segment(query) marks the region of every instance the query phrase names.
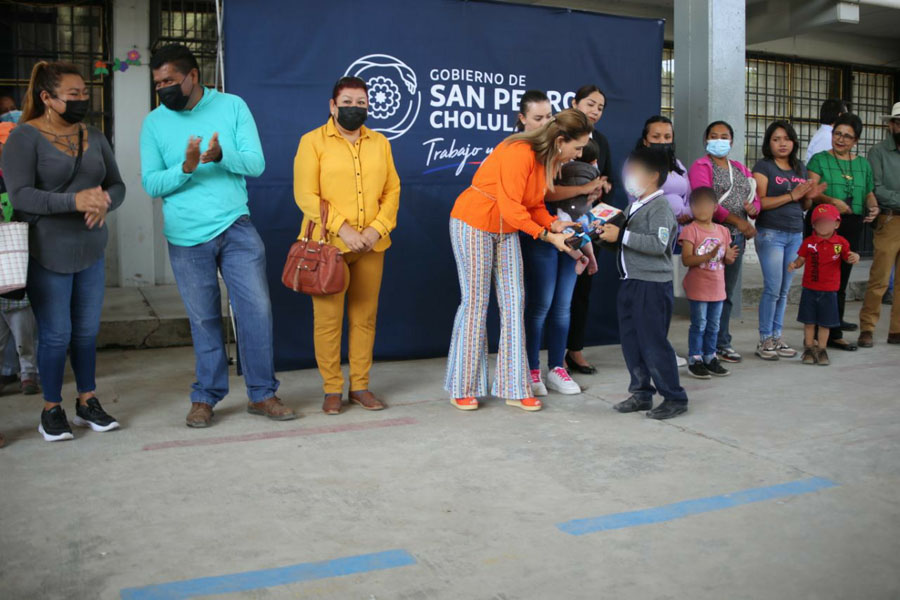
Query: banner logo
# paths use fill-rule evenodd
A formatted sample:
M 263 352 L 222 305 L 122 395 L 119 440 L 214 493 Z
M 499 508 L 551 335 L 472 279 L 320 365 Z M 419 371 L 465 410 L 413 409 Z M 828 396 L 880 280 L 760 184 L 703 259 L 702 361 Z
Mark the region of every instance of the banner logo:
M 355 60 L 346 70 L 344 76 L 357 76 L 364 80 L 368 87 L 369 115 L 371 128 L 383 134 L 390 140 L 400 137 L 412 127 L 418 116 L 421 106 L 421 95 L 415 73 L 408 65 L 393 56 L 382 54 L 371 54 Z

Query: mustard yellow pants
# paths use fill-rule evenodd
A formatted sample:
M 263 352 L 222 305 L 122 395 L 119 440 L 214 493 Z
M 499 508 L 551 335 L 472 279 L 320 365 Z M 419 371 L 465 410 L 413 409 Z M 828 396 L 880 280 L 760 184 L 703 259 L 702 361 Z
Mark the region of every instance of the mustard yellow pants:
M 372 366 L 379 292 L 381 286 L 385 252 L 370 251 L 366 253 L 348 253 L 344 255 L 346 266 L 346 287 L 344 291 L 333 295 L 312 297 L 314 316 L 314 341 L 316 360 L 326 394 L 343 393 L 344 379 L 341 367 L 341 343 L 345 301 L 346 301 L 349 330 L 348 351 L 350 378 L 350 391 L 359 391 L 369 389 L 369 373 Z

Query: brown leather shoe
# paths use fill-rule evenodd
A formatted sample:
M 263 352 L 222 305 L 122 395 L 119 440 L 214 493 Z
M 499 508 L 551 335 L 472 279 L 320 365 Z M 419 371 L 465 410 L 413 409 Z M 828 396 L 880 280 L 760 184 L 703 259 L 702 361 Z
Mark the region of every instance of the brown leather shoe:
M 283 421 L 292 420 L 298 418 L 298 414 L 292 409 L 284 405 L 276 395 L 260 402 L 249 402 L 247 408 L 247 412 L 256 415 L 265 416 L 272 420 Z
M 201 403 L 192 403 L 191 407 L 186 419 L 186 426 L 194 428 L 205 428 L 211 426 L 211 421 L 214 413 L 212 408 L 209 404 Z
M 888 345 L 889 344 L 900 344 L 900 333 L 889 333 L 887 340 Z
M 378 400 L 373 393 L 368 390 L 363 390 L 359 391 L 351 391 L 349 394 L 349 400 L 367 410 L 376 411 L 382 410 L 386 408 L 382 401 Z
M 343 403 L 342 394 L 325 394 L 324 401 L 322 407 L 323 412 L 328 415 L 336 415 L 342 413 Z
M 858 346 L 864 348 L 870 348 L 874 346 L 873 332 L 869 331 L 862 331 L 859 336 L 857 343 Z

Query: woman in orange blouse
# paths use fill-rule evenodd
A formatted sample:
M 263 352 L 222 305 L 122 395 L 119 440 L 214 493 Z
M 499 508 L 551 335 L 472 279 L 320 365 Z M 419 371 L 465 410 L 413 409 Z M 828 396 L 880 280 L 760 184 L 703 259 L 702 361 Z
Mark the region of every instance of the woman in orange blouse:
M 325 125 L 307 133 L 301 138 L 294 164 L 294 183 L 295 199 L 305 216 L 300 231 L 304 236 L 310 220 L 316 225 L 311 239 L 319 239 L 321 222 L 319 206 L 322 199 L 328 202 L 329 210 L 325 229 L 332 237 L 330 241 L 345 253 L 347 289 L 340 293 L 313 297 L 315 354 L 325 393 L 323 412 L 337 415 L 342 409 L 344 380 L 341 367 L 341 341 L 345 302 L 349 325 L 348 351 L 350 376 L 349 400 L 368 410 L 382 410 L 385 406 L 369 389 L 369 374 L 372 364 L 376 319 L 385 252 L 391 244 L 390 233 L 396 225 L 400 191 L 400 181 L 394 165 L 390 143 L 383 134 L 362 126 L 367 117 L 368 91 L 364 81 L 355 77 L 343 77 L 335 85 L 330 106 L 331 115 Z
M 559 113 L 539 129 L 510 136 L 495 149 L 476 171 L 471 185 L 456 200 L 450 219 L 450 234 L 460 282 L 461 303 L 456 315 L 445 384 L 453 405 L 462 410 L 478 409 L 478 398 L 487 394 L 487 347 L 486 320 L 492 275 L 495 282 L 501 315 L 500 343 L 492 395 L 505 399 L 507 404 L 531 411 L 541 410 L 541 402 L 534 398 L 530 385 L 525 349 L 523 268 L 518 231 L 554 245 L 559 251 L 567 251 L 564 229 L 574 224 L 559 221 L 548 213 L 543 201 L 546 190 L 553 190 L 553 181 L 561 165 L 578 157 L 590 138 L 592 127 L 583 113 L 569 108 Z

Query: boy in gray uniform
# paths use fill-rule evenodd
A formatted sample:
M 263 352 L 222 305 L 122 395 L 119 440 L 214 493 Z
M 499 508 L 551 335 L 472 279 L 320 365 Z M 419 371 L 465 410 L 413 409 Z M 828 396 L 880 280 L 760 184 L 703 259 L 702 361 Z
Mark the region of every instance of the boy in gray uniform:
M 610 224 L 603 225 L 600 237 L 605 241 L 618 244 L 618 264 L 621 280 L 617 301 L 619 332 L 623 353 L 631 378 L 628 399 L 614 406 L 615 410 L 623 413 L 646 411 L 649 418 L 669 419 L 687 411 L 688 398 L 680 382 L 675 352 L 667 338 L 673 307 L 673 286 L 672 253 L 678 223 L 661 189 L 668 175 L 668 163 L 664 153 L 648 148 L 641 148 L 634 151 L 629 158 L 623 184 L 628 194 L 638 199 L 626 209 L 627 221 L 622 229 Z M 664 401 L 654 409 L 652 399 L 658 390 Z

